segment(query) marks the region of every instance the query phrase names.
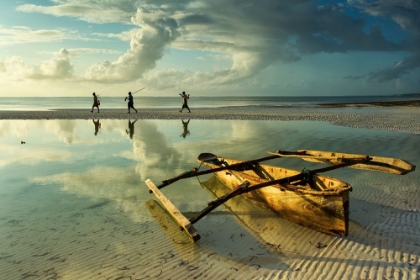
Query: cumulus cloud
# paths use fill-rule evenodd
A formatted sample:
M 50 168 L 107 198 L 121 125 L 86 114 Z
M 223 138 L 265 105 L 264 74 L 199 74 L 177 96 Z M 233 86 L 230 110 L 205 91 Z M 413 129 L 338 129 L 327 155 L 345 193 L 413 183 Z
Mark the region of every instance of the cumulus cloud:
M 112 82 L 124 82 L 133 80 L 141 77 L 146 72 L 154 68 L 158 60 L 162 58 L 166 47 L 180 35 L 177 29 L 178 27 L 177 23 L 174 19 L 166 17 L 160 10 L 147 11 L 139 8 L 136 16 L 131 20 L 136 23 L 142 26 L 141 30 L 136 33 L 132 38 L 130 44 L 130 49 L 115 62 L 106 61 L 102 63 L 96 64 L 87 69 L 85 77 L 89 80 Z
M 54 57 L 48 61 L 44 61 L 39 66 L 29 69 L 27 77 L 33 79 L 60 79 L 71 78 L 74 71 L 74 67 L 71 61 L 69 52 L 65 49 L 61 49 L 59 52 L 55 53 Z
M 416 0 L 401 1 L 397 0 L 382 1 L 352 0 L 337 4 L 317 5 L 315 1 L 306 0 L 298 1 L 293 0 L 277 1 L 262 0 L 257 3 L 250 0 L 239 1 L 227 0 L 198 1 L 182 0 L 177 1 L 169 0 L 112 0 L 108 1 L 92 0 L 55 0 L 53 6 L 23 5 L 18 7 L 18 11 L 43 13 L 58 16 L 70 16 L 84 21 L 97 23 L 120 22 L 135 25 L 135 29 L 117 34 L 94 33 L 99 37 L 116 38 L 125 41 L 131 40 L 128 51 L 114 61 L 106 61 L 92 65 L 85 72 L 85 79 L 92 81 L 108 83 L 127 82 L 140 79 L 151 84 L 147 88 L 160 89 L 177 86 L 180 82 L 184 83 L 189 82 L 204 85 L 228 85 L 232 86 L 248 81 L 270 66 L 280 63 L 294 63 L 306 55 L 325 53 L 374 52 L 408 52 L 413 55 L 402 63 L 410 66 L 398 67 L 393 66 L 370 76 L 370 81 L 380 82 L 396 78 L 418 67 L 416 57 L 420 35 L 420 8 Z M 194 72 L 187 76 L 188 70 L 180 69 L 157 71 L 147 76 L 169 48 L 188 50 L 208 51 L 226 58 L 224 68 L 214 69 L 205 73 Z M 348 15 L 349 9 L 354 12 L 395 21 L 410 38 L 405 42 L 397 42 L 387 39 L 379 25 L 373 25 L 366 30 L 367 24 L 363 16 L 354 17 Z M 164 83 L 159 81 L 169 77 Z M 181 82 L 175 78 L 185 78 Z M 176 76 L 168 77 L 169 72 Z M 378 76 L 388 76 L 379 79 Z
M 47 61 L 42 62 L 39 66 L 31 67 L 27 67 L 21 57 L 14 56 L 6 59 L 0 62 L 0 71 L 8 75 L 9 79 L 14 80 L 21 80 L 27 78 L 36 80 L 43 79 L 65 79 L 73 77 L 74 67 L 71 61 L 69 52 L 65 49 L 61 49 L 61 50 L 55 53 L 53 58 Z
M 26 77 L 28 73 L 28 71 L 22 58 L 17 56 L 13 56 L 11 57 L 6 59 L 2 61 L 0 61 L 0 72 L 1 72 L 7 75 L 10 80 L 20 80 Z
M 204 2 L 190 2 L 181 9 L 179 5 L 168 5 L 164 11 L 168 16 L 177 20 L 181 36 L 171 45 L 175 48 L 187 50 L 204 50 L 229 56 L 230 65 L 224 68 L 204 73 L 190 73 L 188 78 L 184 69 L 179 70 L 160 71 L 144 80 L 149 81 L 154 80 L 158 88 L 169 87 L 178 85 L 179 77 L 184 77 L 182 82 L 190 84 L 211 85 L 234 85 L 248 80 L 270 66 L 279 63 L 292 63 L 300 60 L 302 55 L 324 53 L 342 53 L 366 51 L 378 51 L 389 52 L 402 50 L 401 46 L 385 38 L 380 27 L 373 24 L 367 33 L 364 20 L 350 17 L 345 14 L 343 5 L 335 5 L 317 6 L 311 1 L 284 1 L 280 2 L 262 1 L 256 5 L 251 1 L 246 1 L 239 4 L 228 1 L 208 1 Z M 165 84 L 159 83 L 159 79 L 165 79 Z M 177 74 L 168 78 L 168 73 Z

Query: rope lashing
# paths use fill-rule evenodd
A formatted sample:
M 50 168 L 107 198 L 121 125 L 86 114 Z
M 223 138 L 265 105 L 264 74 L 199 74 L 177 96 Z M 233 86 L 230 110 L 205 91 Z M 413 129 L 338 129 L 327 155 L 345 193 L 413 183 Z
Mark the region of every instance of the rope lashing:
M 311 171 L 309 169 L 305 168 L 303 168 L 302 173 L 303 175 L 304 173 L 304 181 L 308 183 L 311 181 Z

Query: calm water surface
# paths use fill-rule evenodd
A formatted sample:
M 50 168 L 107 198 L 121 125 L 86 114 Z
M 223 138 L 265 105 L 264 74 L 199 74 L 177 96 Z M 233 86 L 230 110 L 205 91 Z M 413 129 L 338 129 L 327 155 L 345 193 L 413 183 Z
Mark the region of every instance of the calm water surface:
M 241 242 L 224 242 L 243 229 L 230 215 L 210 215 L 195 225 L 203 237 L 199 244 L 182 246 L 170 240 L 147 208 L 146 202 L 153 198 L 143 181 L 149 178 L 157 183 L 197 166 L 196 157 L 204 151 L 219 155 L 247 160 L 266 156 L 267 151 L 284 150 L 313 149 L 398 157 L 420 166 L 420 139 L 418 135 L 340 127 L 318 122 L 245 121 L 164 120 L 13 120 L 0 122 L 0 274 L 9 279 L 22 279 L 37 276 L 41 279 L 94 279 L 117 278 L 121 275 L 176 278 L 171 274 L 181 269 L 187 277 L 199 272 L 193 268 L 203 261 L 203 256 L 218 255 L 222 260 L 213 260 L 201 273 L 209 273 L 217 267 L 225 277 L 231 273 L 224 263 L 251 268 L 244 260 L 250 257 L 250 253 L 240 246 Z M 349 183 L 355 188 L 351 194 L 351 218 L 353 223 L 367 227 L 386 214 L 376 212 L 369 214 L 368 209 L 380 204 L 391 212 L 418 211 L 420 172 L 415 172 L 405 176 L 399 176 L 346 169 L 328 173 Z M 162 191 L 183 212 L 200 212 L 213 197 L 199 186 L 197 178 L 190 178 L 167 187 Z M 270 160 L 270 164 L 296 168 L 315 168 L 321 166 L 296 159 Z M 263 271 L 288 270 L 276 259 L 268 259 L 262 270 L 251 270 L 255 278 Z M 243 235 L 261 250 L 268 250 L 253 232 Z M 280 219 L 283 228 L 298 226 Z M 387 184 L 394 186 L 396 191 L 385 190 L 380 187 Z M 326 236 L 302 227 L 312 236 Z M 192 267 L 180 265 L 186 258 Z M 203 181 L 210 179 L 209 175 L 199 179 Z M 216 213 L 226 211 L 221 206 Z M 172 262 L 169 267 L 162 264 Z

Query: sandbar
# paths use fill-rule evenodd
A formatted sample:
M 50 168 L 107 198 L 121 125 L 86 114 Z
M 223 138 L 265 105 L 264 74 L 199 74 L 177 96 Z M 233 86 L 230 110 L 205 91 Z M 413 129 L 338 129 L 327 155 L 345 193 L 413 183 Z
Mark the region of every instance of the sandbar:
M 305 106 L 242 106 L 207 108 L 197 108 L 191 107 L 191 114 L 185 111 L 180 113 L 177 108 L 138 108 L 138 113 L 127 113 L 126 109 L 114 109 L 102 108 L 99 113 L 95 110 L 92 114 L 89 109 L 64 109 L 37 111 L 0 111 L 0 120 L 72 119 L 157 119 L 161 120 L 184 119 L 223 120 L 268 120 L 291 121 L 319 121 L 328 122 L 335 125 L 357 128 L 384 130 L 416 134 L 420 134 L 420 108 L 420 100 L 413 101 L 380 102 L 364 103 L 342 103 L 320 104 Z

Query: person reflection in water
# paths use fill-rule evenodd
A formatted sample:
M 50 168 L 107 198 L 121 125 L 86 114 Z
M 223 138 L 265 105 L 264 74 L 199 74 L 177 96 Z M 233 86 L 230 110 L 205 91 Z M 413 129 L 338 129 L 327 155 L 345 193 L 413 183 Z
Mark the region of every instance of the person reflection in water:
M 100 127 L 101 129 L 101 124 L 99 118 L 96 122 L 93 118 L 92 120 L 95 126 L 95 131 L 94 135 L 96 136 L 98 134 Z
M 183 118 L 182 120 L 183 128 L 183 133 L 180 135 L 184 138 L 186 138 L 187 135 L 191 133 L 190 132 L 188 129 L 188 125 L 190 121 L 190 119 L 187 119 L 189 120 L 184 122 Z
M 129 118 L 128 123 L 128 130 L 126 130 L 126 133 L 129 134 L 131 140 L 133 138 L 134 132 L 134 125 L 137 120 L 137 119 L 132 122 L 131 121 Z

